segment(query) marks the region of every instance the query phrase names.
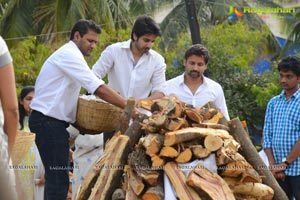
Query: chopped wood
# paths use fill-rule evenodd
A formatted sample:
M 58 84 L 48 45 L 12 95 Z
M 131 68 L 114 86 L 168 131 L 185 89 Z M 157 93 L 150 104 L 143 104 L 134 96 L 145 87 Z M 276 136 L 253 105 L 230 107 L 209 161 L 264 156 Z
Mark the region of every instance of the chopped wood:
M 159 156 L 154 154 L 155 155 L 151 155 L 152 167 L 154 169 L 161 169 L 165 163 L 165 159 L 160 157 Z
M 219 173 L 221 176 L 230 177 L 241 177 L 241 183 L 242 181 L 246 182 L 248 181 L 255 182 L 260 182 L 262 181 L 259 175 L 251 165 L 245 160 L 243 161 L 237 161 L 229 162 L 223 169 L 219 171 Z M 221 169 L 220 166 L 219 169 Z
M 159 177 L 159 173 L 151 168 L 151 164 L 146 157 L 145 151 L 144 150 L 140 148 L 136 148 L 134 151 L 129 154 L 128 159 L 127 161 L 129 166 L 136 171 L 137 175 L 150 185 L 156 185 L 158 177 Z
M 218 113 L 211 118 L 212 119 L 205 120 L 202 122 L 207 123 L 214 123 L 218 124 L 220 120 L 224 118 L 224 115 L 220 112 L 218 112 Z
M 154 187 L 149 187 L 145 193 L 143 194 L 141 199 L 144 200 L 163 200 L 164 198 L 164 190 L 162 186 L 160 185 L 158 185 Z
M 140 199 L 135 193 L 131 187 L 129 183 L 128 182 L 128 187 L 127 188 L 125 200 L 140 200 Z
M 228 150 L 224 147 L 220 148 L 216 153 L 216 162 L 217 166 L 223 166 L 229 163 L 230 162 L 234 161 L 233 160 L 230 156 L 226 150 Z
M 224 147 L 231 150 L 235 152 L 237 152 L 240 147 L 240 145 L 236 140 L 232 138 L 227 138 L 229 139 L 224 139 Z
M 224 139 L 225 138 L 229 138 L 231 137 L 227 131 L 219 129 L 204 128 L 196 127 L 188 127 L 190 128 L 186 128 L 175 131 L 169 132 L 168 131 L 165 135 L 164 145 L 167 146 L 171 146 L 175 144 L 181 143 L 195 139 L 200 137 L 204 137 L 208 135 L 213 135 L 218 136 Z
M 145 186 L 143 182 L 141 176 L 140 178 L 132 168 L 128 167 L 126 170 L 126 172 L 128 180 L 127 180 L 133 191 L 138 197 L 142 192 Z
M 155 186 L 148 187 L 148 188 L 144 194 L 142 195 L 141 199 L 144 200 L 163 200 L 165 195 L 164 194 L 163 182 L 164 182 L 163 178 L 163 174 L 161 173 L 159 177 L 159 179 L 157 185 Z
M 237 142 L 241 145 L 240 149 L 241 153 L 252 166 L 256 169 L 260 176 L 265 177 L 263 180 L 263 183 L 271 187 L 274 191 L 274 195 L 273 199 L 276 200 L 286 200 L 288 199 L 285 193 L 279 185 L 278 183 L 272 174 L 269 170 L 266 170 L 267 168 L 265 164 L 258 154 L 256 149 L 247 134 L 243 127 L 239 118 L 234 118 L 228 122 L 230 130 L 230 132 L 234 137 Z
M 270 200 L 273 198 L 274 194 L 274 192 L 272 188 L 262 183 L 256 183 L 250 182 L 242 183 L 238 182 L 234 179 L 228 178 L 223 179 L 225 180 L 231 189 L 235 194 L 244 195 L 250 196 L 255 198 L 256 199 Z
M 185 163 L 189 162 L 192 158 L 192 154 L 193 155 L 191 150 L 190 148 L 186 148 L 182 153 L 181 151 L 177 157 L 176 157 L 175 161 L 178 163 Z
M 153 101 L 148 99 L 141 99 L 143 100 L 139 100 L 136 105 L 136 107 L 145 109 L 146 110 L 150 111 L 151 109 L 151 107 L 153 103 Z
M 186 182 L 189 186 L 193 187 L 196 191 L 200 193 L 200 196 L 207 196 L 211 199 L 216 200 L 235 200 L 235 198 L 231 190 L 227 184 L 217 173 L 213 173 L 206 169 L 202 164 L 198 164 L 190 173 L 188 177 Z
M 95 199 L 110 199 L 114 190 L 117 188 L 121 182 L 121 176 L 123 171 L 123 167 L 127 159 L 127 156 L 130 150 L 129 145 L 129 137 L 124 135 L 116 134 L 107 143 L 107 145 L 102 156 L 90 169 L 85 179 L 81 185 L 77 194 L 76 200 Z
M 159 154 L 160 157 L 165 157 L 174 158 L 178 156 L 179 154 L 179 153 L 174 147 L 168 146 L 166 146 L 162 148 Z
M 214 102 L 208 102 L 208 103 L 203 106 L 203 107 L 216 110 L 217 112 L 216 114 L 222 113 L 221 112 L 219 108 L 218 108 Z M 218 124 L 222 124 L 228 126 L 228 121 L 224 116 L 222 117 L 219 116 L 219 119 Z
M 218 110 L 213 108 L 208 108 L 204 106 L 199 108 L 197 109 L 199 110 L 197 110 L 202 117 L 203 115 L 203 120 L 208 120 L 212 118 L 212 117 L 218 113 Z
M 145 149 L 146 149 L 146 151 L 145 153 L 150 156 L 154 154 L 160 153 L 159 152 L 163 145 L 164 140 L 164 136 L 160 134 L 147 134 L 146 136 L 140 139 L 140 141 Z
M 140 123 L 144 120 L 148 118 L 148 116 L 143 114 L 139 115 L 138 115 L 126 131 L 125 130 L 125 135 L 129 136 L 130 139 L 129 143 L 131 148 L 132 148 L 137 144 L 143 133 L 141 124 Z
M 123 135 L 127 129 L 128 129 L 130 120 L 135 107 L 135 98 L 132 97 L 128 99 L 125 107 L 121 115 L 120 116 L 119 122 L 117 126 L 115 131 L 117 132 L 120 131 Z
M 115 190 L 112 195 L 112 200 L 125 200 L 126 193 L 123 189 L 119 188 Z
M 229 132 L 229 127 L 225 125 L 221 124 L 209 123 L 200 123 L 198 124 L 192 124 L 192 127 L 196 127 L 209 128 L 217 129 L 221 129 L 225 130 Z
M 185 119 L 181 118 L 176 118 L 174 119 L 169 119 L 167 123 L 166 124 L 166 129 L 168 129 L 170 131 L 174 131 L 178 130 L 182 128 L 185 128 L 189 126 L 187 121 Z
M 208 157 L 211 153 L 211 151 L 210 151 L 201 145 L 194 145 L 190 146 L 190 148 L 192 151 L 194 157 L 200 159 L 202 159 Z
M 216 151 L 222 147 L 223 145 L 223 140 L 218 136 L 213 135 L 210 135 L 206 136 L 204 140 L 204 144 L 205 148 L 212 152 Z
M 194 122 L 198 123 L 198 124 L 202 122 L 203 120 L 203 118 L 197 110 L 192 108 L 186 108 L 184 111 L 188 119 L 192 120 Z
M 165 174 L 167 175 L 169 179 L 175 190 L 176 194 L 177 197 L 182 200 L 201 200 L 196 191 L 191 187 L 186 184 L 186 178 L 182 171 L 180 169 L 175 162 L 169 162 L 165 165 L 164 170 Z

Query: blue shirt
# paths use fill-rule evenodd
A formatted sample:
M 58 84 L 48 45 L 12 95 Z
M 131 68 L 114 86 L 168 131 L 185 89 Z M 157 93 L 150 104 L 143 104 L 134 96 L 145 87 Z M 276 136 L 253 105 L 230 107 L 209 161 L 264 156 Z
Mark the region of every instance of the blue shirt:
M 287 157 L 291 151 L 294 145 L 297 141 L 300 135 L 300 90 L 298 90 L 286 101 L 286 96 L 284 91 L 279 95 L 272 98 L 268 104 L 265 119 L 263 137 L 264 135 L 264 142 L 263 144 L 264 148 L 272 148 L 276 163 L 281 163 L 283 158 Z M 285 172 L 286 175 L 291 176 L 295 176 L 300 175 L 300 158 L 296 159 Z

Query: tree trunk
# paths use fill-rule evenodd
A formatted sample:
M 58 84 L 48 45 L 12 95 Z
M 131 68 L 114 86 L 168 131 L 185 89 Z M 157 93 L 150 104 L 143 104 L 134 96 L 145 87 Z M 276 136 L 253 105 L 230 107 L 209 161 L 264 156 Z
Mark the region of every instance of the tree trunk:
M 244 128 L 243 127 L 239 118 L 234 118 L 228 122 L 230 130 L 230 132 L 234 137 L 237 142 L 241 145 L 241 153 L 246 159 L 262 177 L 265 177 L 262 182 L 269 186 L 274 190 L 274 200 L 288 200 L 288 199 L 285 193 L 279 185 L 274 177 L 265 164 L 258 154 L 256 149 L 252 143 Z

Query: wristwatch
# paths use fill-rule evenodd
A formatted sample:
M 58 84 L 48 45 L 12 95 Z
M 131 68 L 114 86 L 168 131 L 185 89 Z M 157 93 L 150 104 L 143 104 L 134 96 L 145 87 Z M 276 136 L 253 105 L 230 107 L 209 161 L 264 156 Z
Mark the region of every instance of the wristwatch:
M 287 165 L 288 168 L 291 163 L 288 162 L 286 158 L 283 158 L 282 161 L 284 163 Z

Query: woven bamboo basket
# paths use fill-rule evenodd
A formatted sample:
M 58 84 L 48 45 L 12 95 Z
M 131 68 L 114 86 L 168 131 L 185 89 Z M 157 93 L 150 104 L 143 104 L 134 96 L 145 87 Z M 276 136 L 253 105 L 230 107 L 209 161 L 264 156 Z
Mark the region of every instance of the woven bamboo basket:
M 35 134 L 30 132 L 22 131 L 17 131 L 17 133 L 15 141 L 11 155 L 11 160 L 12 158 L 13 165 L 19 165 L 26 155 L 30 150 L 30 149 L 33 145 L 35 141 Z
M 115 130 L 115 129 L 119 122 L 120 116 L 123 110 L 115 106 L 100 99 L 86 99 L 79 95 L 78 102 L 76 120 L 74 126 L 86 134 L 98 134 L 102 132 L 107 132 Z

